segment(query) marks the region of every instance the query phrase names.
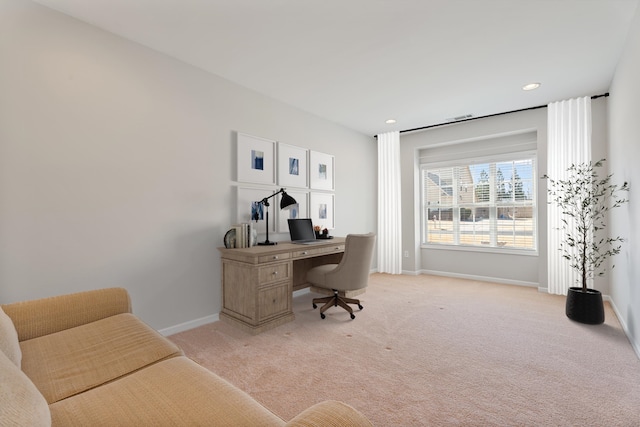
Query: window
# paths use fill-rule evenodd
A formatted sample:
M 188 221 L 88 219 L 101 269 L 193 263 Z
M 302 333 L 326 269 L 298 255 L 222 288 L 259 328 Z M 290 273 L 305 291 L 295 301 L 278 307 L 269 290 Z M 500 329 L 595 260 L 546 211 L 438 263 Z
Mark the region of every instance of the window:
M 459 162 L 435 165 L 422 165 L 421 172 L 423 211 L 422 216 L 423 244 L 485 247 L 535 251 L 537 247 L 536 236 L 536 204 L 535 153 L 521 153 L 502 156 L 485 161 Z

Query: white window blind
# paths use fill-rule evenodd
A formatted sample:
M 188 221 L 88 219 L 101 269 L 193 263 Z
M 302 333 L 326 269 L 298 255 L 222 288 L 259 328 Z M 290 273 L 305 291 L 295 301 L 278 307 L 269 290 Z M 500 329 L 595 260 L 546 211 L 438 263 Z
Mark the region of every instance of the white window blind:
M 515 249 L 536 251 L 537 247 L 536 236 L 536 201 L 535 152 L 528 152 L 497 156 L 485 159 L 441 163 L 436 165 L 421 165 L 423 212 L 422 216 L 423 230 L 422 243 L 430 245 L 452 245 Z

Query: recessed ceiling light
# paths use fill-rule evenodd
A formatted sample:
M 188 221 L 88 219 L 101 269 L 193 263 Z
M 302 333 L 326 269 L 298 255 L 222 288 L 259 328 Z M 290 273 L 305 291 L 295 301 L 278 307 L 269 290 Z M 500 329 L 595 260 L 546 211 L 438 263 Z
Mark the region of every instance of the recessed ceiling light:
M 540 87 L 541 85 L 541 83 L 537 83 L 530 83 L 523 86 L 522 89 L 526 91 L 534 90 Z
M 387 124 L 395 124 L 396 122 L 396 120 L 394 119 L 389 119 L 384 122 Z

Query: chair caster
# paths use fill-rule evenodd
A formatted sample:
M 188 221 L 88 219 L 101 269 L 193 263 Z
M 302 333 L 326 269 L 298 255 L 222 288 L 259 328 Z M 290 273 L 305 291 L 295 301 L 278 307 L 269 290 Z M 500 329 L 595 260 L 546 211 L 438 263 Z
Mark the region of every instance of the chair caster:
M 358 307 L 361 311 L 363 308 L 363 306 L 359 304 L 358 303 Z
M 351 312 L 350 316 L 352 320 L 355 319 L 356 316 L 352 313 Z
M 318 306 L 314 303 L 312 303 L 313 310 L 314 309 L 318 308 L 316 307 Z
M 326 317 L 324 313 L 321 313 L 320 317 L 321 315 L 321 319 L 325 319 L 325 317 Z

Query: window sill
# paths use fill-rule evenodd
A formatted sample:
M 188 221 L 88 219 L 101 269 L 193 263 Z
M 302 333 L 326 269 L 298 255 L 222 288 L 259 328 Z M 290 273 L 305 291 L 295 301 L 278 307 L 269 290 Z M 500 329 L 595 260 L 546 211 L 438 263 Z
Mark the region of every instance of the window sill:
M 464 252 L 475 252 L 497 254 L 529 256 L 539 256 L 538 250 L 533 250 L 509 248 L 485 247 L 458 245 L 436 244 L 421 244 L 421 249 L 438 250 L 463 251 Z

